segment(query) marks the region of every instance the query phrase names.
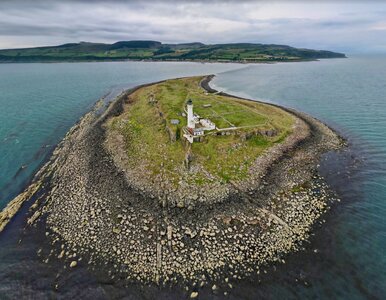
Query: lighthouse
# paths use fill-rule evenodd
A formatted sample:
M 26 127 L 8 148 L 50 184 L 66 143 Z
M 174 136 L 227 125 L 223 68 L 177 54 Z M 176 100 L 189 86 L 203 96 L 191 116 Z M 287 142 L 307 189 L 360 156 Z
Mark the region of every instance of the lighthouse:
M 188 128 L 194 129 L 195 128 L 195 124 L 193 110 L 193 103 L 191 99 L 190 98 L 187 102 L 187 124 Z

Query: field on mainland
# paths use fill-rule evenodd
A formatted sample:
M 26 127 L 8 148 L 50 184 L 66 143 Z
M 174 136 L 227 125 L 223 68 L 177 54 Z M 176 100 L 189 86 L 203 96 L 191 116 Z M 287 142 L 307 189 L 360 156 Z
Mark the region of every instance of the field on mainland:
M 205 182 L 216 181 L 226 182 L 241 180 L 248 175 L 248 169 L 258 156 L 272 146 L 283 141 L 291 133 L 294 117 L 290 114 L 276 107 L 262 103 L 238 99 L 231 97 L 207 93 L 199 84 L 204 77 L 192 77 L 188 78 L 168 80 L 160 83 L 141 88 L 129 96 L 129 104 L 125 106 L 124 112 L 120 115 L 111 119 L 107 127 L 111 132 L 120 134 L 123 138 L 125 149 L 130 167 L 141 168 L 147 171 L 150 176 L 157 176 L 161 174 L 174 184 L 178 184 L 186 170 L 183 165 L 188 149 L 192 155 L 192 173 L 191 180 L 198 184 Z M 228 132 L 234 134 L 224 135 L 217 135 L 217 131 L 207 134 L 202 142 L 195 142 L 189 147 L 185 141 L 181 131 L 182 127 L 186 126 L 186 119 L 183 115 L 187 99 L 193 99 L 194 112 L 213 121 L 219 129 L 228 128 L 234 126 L 239 128 Z M 267 136 L 258 132 L 271 131 L 275 132 L 274 136 Z M 175 132 L 176 141 L 171 141 L 169 131 Z M 177 119 L 181 122 L 177 126 L 169 123 L 173 119 Z M 154 102 L 148 101 L 154 98 Z
M 143 60 L 202 61 L 255 62 L 289 61 L 310 60 L 325 58 L 345 57 L 344 53 L 337 53 L 329 51 L 296 48 L 284 45 L 239 43 L 206 45 L 201 43 L 166 44 L 156 41 L 120 41 L 113 44 L 92 43 L 88 42 L 72 43 L 56 46 L 41 47 L 20 49 L 8 49 L 0 50 L 0 62 L 22 62 L 77 61 L 103 61 L 126 60 Z

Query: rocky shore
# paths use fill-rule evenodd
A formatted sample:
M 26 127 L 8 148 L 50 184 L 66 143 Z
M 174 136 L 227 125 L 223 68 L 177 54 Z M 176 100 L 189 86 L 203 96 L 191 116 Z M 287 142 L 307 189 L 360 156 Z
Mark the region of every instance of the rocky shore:
M 88 114 L 71 130 L 55 152 L 53 157 L 38 176 L 46 178 L 39 188 L 45 191 L 33 206 L 28 223 L 33 227 L 39 222 L 45 226 L 47 236 L 53 247 L 52 256 L 62 259 L 67 266 L 73 268 L 80 264 L 88 264 L 95 267 L 109 266 L 106 271 L 111 277 L 136 282 L 164 285 L 177 284 L 185 286 L 192 298 L 196 298 L 203 286 L 209 285 L 214 292 L 227 294 L 232 288 L 234 281 L 259 272 L 261 267 L 272 262 L 283 262 L 287 253 L 301 249 L 303 242 L 310 236 L 312 226 L 336 198 L 316 170 L 321 155 L 327 151 L 336 150 L 343 146 L 344 142 L 337 134 L 324 124 L 308 115 L 287 109 L 297 120 L 292 133 L 284 142 L 275 146 L 256 160 L 247 180 L 233 184 L 230 193 L 220 201 L 197 201 L 191 206 L 161 205 L 157 198 L 151 197 L 130 185 L 127 176 L 106 147 L 106 130 L 104 125 L 110 117 L 121 114 L 130 94 L 141 86 L 126 92 L 117 98 L 103 114 L 93 111 Z M 201 85 L 210 93 L 215 91 L 209 88 L 210 76 Z
M 174 162 L 173 171 L 164 167 L 157 170 L 157 176 L 153 176 L 154 172 L 144 154 L 144 159 L 135 153 L 132 158 L 127 152 L 127 144 L 125 133 L 115 128 L 124 128 L 130 120 L 126 114 L 135 103 L 138 96 L 134 93 L 128 97 L 121 115 L 117 118 L 111 117 L 105 126 L 105 139 L 104 146 L 113 159 L 115 164 L 126 176 L 127 183 L 134 189 L 148 198 L 153 199 L 163 207 L 176 208 L 185 208 L 192 210 L 197 206 L 217 204 L 234 199 L 238 199 L 240 194 L 254 191 L 260 184 L 263 175 L 267 173 L 269 167 L 285 153 L 296 147 L 298 143 L 306 139 L 310 133 L 309 127 L 302 119 L 294 117 L 293 113 L 284 112 L 281 108 L 270 105 L 269 109 L 272 114 L 281 114 L 294 121 L 294 125 L 287 129 L 292 132 L 289 137 L 282 142 L 273 145 L 256 159 L 252 159 L 251 164 L 248 163 L 248 156 L 244 155 L 244 166 L 235 164 L 231 167 L 241 173 L 241 167 L 248 165 L 248 175 L 241 178 L 233 178 L 226 181 L 209 172 L 201 163 L 195 163 L 196 158 L 194 153 L 190 150 L 190 145 L 181 140 L 185 151 L 185 163 Z M 272 138 L 279 134 L 277 129 L 267 129 L 262 126 L 253 132 L 246 132 L 242 129 L 218 132 L 225 135 L 232 135 L 240 139 L 229 148 L 236 149 L 245 147 L 245 142 L 253 136 Z M 208 76 L 196 83 L 201 90 L 210 93 L 220 94 L 211 88 L 208 84 L 212 77 Z M 158 144 L 157 154 L 164 163 L 173 158 L 168 157 L 167 145 Z M 158 108 L 157 115 L 165 115 L 163 111 Z M 145 151 L 145 142 L 138 151 Z M 222 94 L 231 100 L 233 96 Z M 198 180 L 201 184 L 194 184 Z M 254 104 L 259 103 L 254 100 Z M 175 176 L 170 176 L 171 172 Z M 260 105 L 269 106 L 261 103 Z M 225 156 L 224 159 L 230 158 Z

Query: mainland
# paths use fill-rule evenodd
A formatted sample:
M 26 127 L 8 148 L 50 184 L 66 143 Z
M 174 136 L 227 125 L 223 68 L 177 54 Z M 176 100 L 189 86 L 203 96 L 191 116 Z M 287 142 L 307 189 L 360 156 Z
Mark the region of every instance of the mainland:
M 239 62 L 243 63 L 307 61 L 328 58 L 345 58 L 346 54 L 323 50 L 316 50 L 300 48 L 296 48 L 284 45 L 243 43 L 215 44 L 208 45 L 201 43 L 166 44 L 156 41 L 135 41 L 121 41 L 111 44 L 84 42 L 42 47 L 17 49 L 8 49 L 0 50 L 0 63 L 29 62 L 68 62 L 91 61 L 121 61 L 130 60 L 153 61 L 189 61 L 212 62 Z

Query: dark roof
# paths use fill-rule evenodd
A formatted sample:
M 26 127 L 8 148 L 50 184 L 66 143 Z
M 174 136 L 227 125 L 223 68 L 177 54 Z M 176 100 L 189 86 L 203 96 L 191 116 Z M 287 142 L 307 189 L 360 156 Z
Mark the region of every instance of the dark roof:
M 193 103 L 191 99 L 190 98 L 187 102 L 187 105 L 192 105 Z

